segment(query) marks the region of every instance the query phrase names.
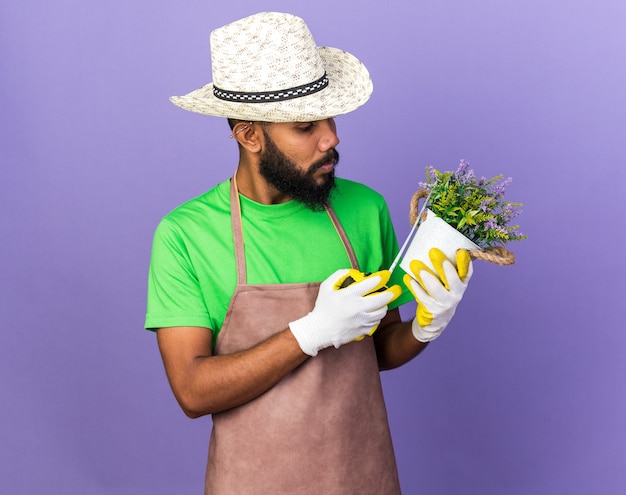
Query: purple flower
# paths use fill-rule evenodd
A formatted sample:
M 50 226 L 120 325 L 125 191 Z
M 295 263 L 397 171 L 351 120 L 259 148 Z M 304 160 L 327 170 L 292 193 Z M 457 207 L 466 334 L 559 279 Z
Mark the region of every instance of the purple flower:
M 454 176 L 457 181 L 462 184 L 467 184 L 471 183 L 475 180 L 475 176 L 474 172 L 470 167 L 470 162 L 463 160 L 461 160 L 459 166 L 455 172 Z
M 471 164 L 467 161 L 463 159 L 461 159 L 457 170 L 456 173 L 457 176 L 463 176 L 469 168 Z
M 492 198 L 486 198 L 484 201 L 483 200 L 479 206 L 479 209 L 486 213 L 488 211 L 491 204 L 495 200 Z
M 512 178 L 510 177 L 508 178 L 497 185 L 494 192 L 495 196 L 499 199 L 503 197 L 506 191 L 507 186 L 512 182 Z

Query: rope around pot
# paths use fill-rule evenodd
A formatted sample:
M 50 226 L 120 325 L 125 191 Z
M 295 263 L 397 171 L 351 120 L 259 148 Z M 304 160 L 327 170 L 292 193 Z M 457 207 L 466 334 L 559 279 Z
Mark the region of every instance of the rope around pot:
M 503 247 L 490 247 L 492 248 L 480 249 L 473 249 L 469 251 L 470 257 L 473 259 L 477 259 L 491 262 L 503 266 L 515 264 L 515 255 L 510 251 Z M 413 194 L 411 201 L 409 215 L 411 225 L 414 225 L 417 220 L 417 216 L 419 209 L 419 200 L 428 197 L 428 190 L 424 189 L 420 189 Z M 424 220 L 426 212 L 424 212 Z

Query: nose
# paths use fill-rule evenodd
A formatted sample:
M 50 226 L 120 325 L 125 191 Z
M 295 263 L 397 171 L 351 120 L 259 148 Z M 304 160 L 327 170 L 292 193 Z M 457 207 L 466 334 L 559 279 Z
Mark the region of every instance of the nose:
M 320 128 L 322 132 L 322 135 L 319 142 L 320 150 L 322 151 L 326 151 L 337 146 L 340 141 L 337 135 L 335 122 L 333 118 L 330 118 L 320 122 Z

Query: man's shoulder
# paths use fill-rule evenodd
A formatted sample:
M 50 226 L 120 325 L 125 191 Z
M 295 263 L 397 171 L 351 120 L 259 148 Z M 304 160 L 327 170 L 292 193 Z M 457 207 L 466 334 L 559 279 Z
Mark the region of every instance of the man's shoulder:
M 177 206 L 164 216 L 163 220 L 175 222 L 183 222 L 196 217 L 203 217 L 207 215 L 216 214 L 222 211 L 229 211 L 228 181 L 217 184 L 211 189 Z
M 222 223 L 226 223 L 230 221 L 230 207 L 228 191 L 228 181 L 216 185 L 211 189 L 177 206 L 165 215 L 160 221 L 157 227 L 157 232 L 162 234 L 169 233 L 173 234 L 185 232 L 189 235 L 198 230 L 205 229 L 209 226 L 213 226 L 216 230 Z

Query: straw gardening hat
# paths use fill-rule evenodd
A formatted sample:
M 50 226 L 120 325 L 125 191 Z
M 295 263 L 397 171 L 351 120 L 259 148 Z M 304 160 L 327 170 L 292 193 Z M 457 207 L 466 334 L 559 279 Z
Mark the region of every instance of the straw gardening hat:
M 365 103 L 372 93 L 372 83 L 366 67 L 350 53 L 334 48 L 317 46 L 307 26 L 301 18 L 285 13 L 262 12 L 221 27 L 211 33 L 212 82 L 184 96 L 176 96 L 169 98 L 174 104 L 186 110 L 203 114 L 245 120 L 276 122 L 303 122 L 321 120 L 350 112 Z

